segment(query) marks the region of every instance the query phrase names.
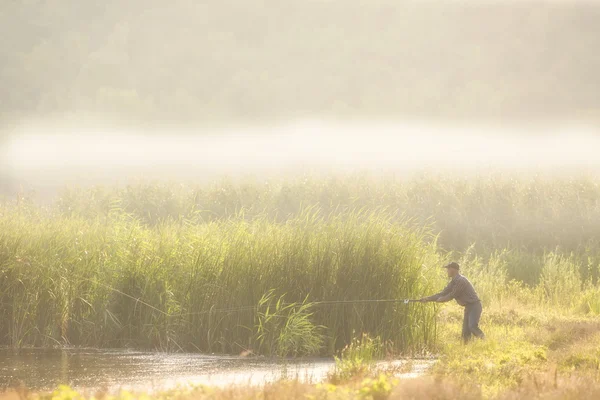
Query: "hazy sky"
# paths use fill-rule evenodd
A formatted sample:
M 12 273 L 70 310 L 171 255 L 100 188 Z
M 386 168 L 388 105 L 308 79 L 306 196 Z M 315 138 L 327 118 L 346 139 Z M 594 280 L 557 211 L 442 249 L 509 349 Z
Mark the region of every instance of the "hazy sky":
M 0 121 L 12 124 L 44 117 L 79 119 L 87 114 L 128 124 L 219 123 L 342 118 L 458 120 L 484 120 L 576 118 L 600 122 L 600 1 L 507 0 L 481 1 L 436 0 L 288 0 L 266 1 L 214 0 L 203 1 L 189 0 L 18 1 L 0 1 Z
M 445 169 L 580 167 L 596 167 L 597 130 L 600 125 L 600 2 L 533 0 L 507 1 L 281 0 L 270 2 L 172 0 L 147 0 L 87 2 L 68 0 L 57 2 L 0 1 L 0 193 L 22 186 L 51 187 L 74 183 L 121 182 L 129 178 L 203 179 L 220 174 L 265 173 L 307 169 L 323 171 Z

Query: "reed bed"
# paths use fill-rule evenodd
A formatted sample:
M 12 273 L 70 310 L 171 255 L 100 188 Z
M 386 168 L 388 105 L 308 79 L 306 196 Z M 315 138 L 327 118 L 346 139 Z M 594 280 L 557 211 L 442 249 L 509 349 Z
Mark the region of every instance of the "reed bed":
M 500 173 L 474 177 L 461 177 L 454 174 L 424 174 L 402 179 L 374 178 L 364 175 L 329 178 L 309 177 L 279 181 L 262 182 L 247 180 L 240 183 L 223 180 L 207 186 L 179 185 L 168 183 L 140 183 L 118 188 L 67 189 L 51 207 L 63 215 L 87 218 L 102 218 L 114 212 L 124 212 L 136 217 L 143 224 L 153 226 L 165 220 L 185 219 L 199 224 L 236 218 L 250 219 L 261 215 L 272 221 L 282 223 L 299 215 L 305 208 L 316 207 L 321 217 L 359 210 L 387 209 L 398 213 L 403 218 L 408 217 L 418 225 L 429 226 L 438 237 L 439 247 L 447 251 L 463 253 L 473 245 L 477 254 L 487 260 L 499 251 L 506 251 L 508 277 L 532 286 L 539 284 L 547 253 L 555 253 L 575 258 L 583 278 L 597 283 L 600 276 L 600 177 L 580 172 L 558 176 Z
M 597 247 L 600 234 L 600 179 L 594 175 L 579 173 L 557 176 L 498 173 L 478 177 L 428 173 L 400 179 L 391 177 L 375 178 L 364 175 L 325 178 L 313 176 L 286 180 L 260 181 L 250 179 L 240 182 L 222 180 L 206 186 L 182 185 L 171 183 L 140 183 L 118 188 L 67 189 L 53 205 L 65 215 L 87 217 L 105 216 L 115 209 L 124 211 L 137 217 L 143 223 L 153 225 L 170 218 L 175 219 L 182 218 L 204 222 L 227 219 L 238 216 L 242 211 L 246 219 L 261 215 L 281 222 L 298 215 L 308 207 L 318 206 L 321 216 L 327 216 L 345 210 L 386 208 L 392 210 L 399 210 L 423 225 L 431 224 L 435 232 L 439 233 L 439 245 L 446 249 L 462 251 L 475 242 L 479 249 L 524 248 L 528 251 L 548 249 L 579 250 L 593 240 L 592 247 Z
M 411 298 L 432 290 L 441 284 L 439 268 L 440 259 L 432 233 L 384 211 L 347 212 L 323 218 L 315 211 L 308 210 L 279 224 L 259 215 L 251 219 L 238 217 L 199 224 L 182 218 L 162 221 L 151 226 L 124 212 L 112 212 L 103 217 L 68 216 L 27 204 L 5 205 L 0 210 L 0 344 L 14 347 L 68 345 L 103 347 L 129 347 L 226 353 L 254 352 L 280 355 L 333 354 L 352 340 L 356 332 L 362 332 L 378 338 L 396 352 L 418 351 L 431 346 L 436 338 L 435 311 L 433 307 L 396 303 L 311 305 L 315 301 Z

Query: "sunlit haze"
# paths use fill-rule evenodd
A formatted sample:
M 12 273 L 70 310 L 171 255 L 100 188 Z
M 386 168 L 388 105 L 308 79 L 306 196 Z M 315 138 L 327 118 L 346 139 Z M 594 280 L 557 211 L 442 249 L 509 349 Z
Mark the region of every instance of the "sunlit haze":
M 404 173 L 419 170 L 466 172 L 485 169 L 542 169 L 571 167 L 600 168 L 600 158 L 596 155 L 600 146 L 600 136 L 595 128 L 566 124 L 562 126 L 496 128 L 481 126 L 446 126 L 422 123 L 403 124 L 359 123 L 348 124 L 309 122 L 242 130 L 234 129 L 192 135 L 188 131 L 167 135 L 147 135 L 135 130 L 105 133 L 91 130 L 81 134 L 44 135 L 34 130 L 17 135 L 3 146 L 2 160 L 14 181 L 20 184 L 49 187 L 59 186 L 61 181 L 86 185 L 102 182 L 126 183 L 128 179 L 167 179 L 200 180 L 215 179 L 221 175 L 236 176 L 254 174 L 272 176 L 284 173 L 373 171 Z

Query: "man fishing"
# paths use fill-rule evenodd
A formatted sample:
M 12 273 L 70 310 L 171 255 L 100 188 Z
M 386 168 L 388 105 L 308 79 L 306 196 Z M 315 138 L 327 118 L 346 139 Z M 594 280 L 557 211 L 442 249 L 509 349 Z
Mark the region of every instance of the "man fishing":
M 447 302 L 455 299 L 459 305 L 465 307 L 462 333 L 462 337 L 465 343 L 469 341 L 473 335 L 481 339 L 485 338 L 484 334 L 478 326 L 482 311 L 482 304 L 473 286 L 468 279 L 459 272 L 460 268 L 458 263 L 453 262 L 444 266 L 447 270 L 448 276 L 451 280 L 444 290 L 434 295 L 418 300 L 423 303 L 428 302 Z

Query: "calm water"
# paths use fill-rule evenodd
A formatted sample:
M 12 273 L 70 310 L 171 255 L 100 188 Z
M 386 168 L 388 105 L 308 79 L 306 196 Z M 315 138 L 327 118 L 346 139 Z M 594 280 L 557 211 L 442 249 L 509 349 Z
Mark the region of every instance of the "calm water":
M 16 352 L 9 350 L 0 350 L 0 386 L 4 388 L 22 384 L 34 390 L 51 390 L 59 384 L 67 384 L 76 388 L 115 391 L 121 388 L 133 390 L 151 390 L 166 389 L 185 384 L 206 384 L 223 386 L 233 384 L 260 384 L 286 377 L 299 379 L 312 382 L 322 381 L 335 363 L 330 359 L 290 360 L 286 361 L 260 358 L 252 358 L 202 355 L 198 354 L 170 354 L 149 352 L 114 350 L 23 350 Z M 405 374 L 405 378 L 421 375 L 428 367 L 431 362 L 413 362 L 413 372 Z

